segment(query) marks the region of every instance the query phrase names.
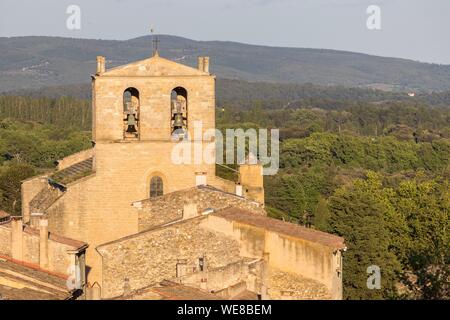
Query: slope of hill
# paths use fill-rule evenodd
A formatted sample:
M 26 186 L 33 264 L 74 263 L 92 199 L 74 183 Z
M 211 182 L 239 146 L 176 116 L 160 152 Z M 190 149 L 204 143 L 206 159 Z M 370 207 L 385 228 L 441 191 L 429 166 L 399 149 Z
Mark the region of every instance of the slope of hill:
M 399 90 L 450 90 L 450 66 L 415 62 L 410 60 L 372 56 L 364 54 L 333 50 L 271 47 L 250 45 L 232 42 L 212 41 L 196 41 L 173 36 L 161 35 L 161 55 L 179 62 L 194 66 L 198 55 L 209 55 L 212 59 L 212 71 L 220 77 L 253 81 L 302 83 L 312 83 L 322 85 L 363 86 Z M 93 40 L 53 37 L 22 37 L 0 38 L 0 92 L 25 88 L 33 88 L 87 82 L 90 76 L 95 70 L 95 56 L 100 55 L 107 56 L 107 67 L 116 66 L 151 56 L 151 38 L 147 36 L 124 41 Z

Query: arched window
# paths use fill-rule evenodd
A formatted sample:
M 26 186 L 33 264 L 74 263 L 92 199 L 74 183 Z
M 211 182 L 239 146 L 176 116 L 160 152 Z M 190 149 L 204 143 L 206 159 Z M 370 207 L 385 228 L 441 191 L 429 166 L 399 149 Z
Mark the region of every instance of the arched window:
M 139 91 L 135 88 L 129 88 L 124 91 L 123 96 L 123 110 L 124 118 L 123 123 L 124 139 L 139 139 L 139 116 L 140 106 Z
M 177 87 L 171 91 L 171 124 L 172 134 L 177 134 L 183 137 L 187 130 L 188 125 L 187 121 L 188 103 L 187 90 L 182 87 Z
M 151 178 L 150 185 L 150 198 L 153 198 L 164 195 L 163 194 L 163 182 L 162 178 L 158 176 L 155 176 Z

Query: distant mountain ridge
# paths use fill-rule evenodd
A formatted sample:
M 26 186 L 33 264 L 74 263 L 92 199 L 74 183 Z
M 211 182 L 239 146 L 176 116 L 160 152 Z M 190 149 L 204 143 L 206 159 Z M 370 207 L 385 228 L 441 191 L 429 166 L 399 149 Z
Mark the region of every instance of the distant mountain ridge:
M 211 69 L 218 77 L 242 80 L 300 84 L 309 83 L 328 86 L 369 87 L 386 89 L 423 91 L 434 90 L 439 91 L 450 90 L 450 65 L 442 65 L 423 63 L 402 59 L 373 56 L 365 54 L 334 50 L 274 47 L 251 45 L 233 42 L 213 41 L 197 41 L 169 35 L 161 35 L 160 55 L 190 66 L 195 66 L 199 55 L 211 56 Z M 107 68 L 146 58 L 151 55 L 151 37 L 147 36 L 123 41 L 105 40 L 91 40 L 56 37 L 22 37 L 0 38 L 0 92 L 29 88 L 35 88 L 89 82 L 90 75 L 95 72 L 95 60 L 97 55 L 107 56 Z

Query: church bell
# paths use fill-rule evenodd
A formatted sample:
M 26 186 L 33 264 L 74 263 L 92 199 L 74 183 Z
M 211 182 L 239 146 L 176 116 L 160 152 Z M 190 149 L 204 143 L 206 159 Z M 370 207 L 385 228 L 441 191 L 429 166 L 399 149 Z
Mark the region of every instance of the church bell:
M 183 128 L 184 124 L 184 121 L 182 113 L 176 113 L 174 116 L 174 121 L 173 126 L 175 129 L 182 128 Z
M 127 127 L 128 125 L 126 132 L 130 133 L 134 133 L 137 132 L 136 127 L 136 120 L 134 115 L 133 114 L 129 114 L 127 120 Z

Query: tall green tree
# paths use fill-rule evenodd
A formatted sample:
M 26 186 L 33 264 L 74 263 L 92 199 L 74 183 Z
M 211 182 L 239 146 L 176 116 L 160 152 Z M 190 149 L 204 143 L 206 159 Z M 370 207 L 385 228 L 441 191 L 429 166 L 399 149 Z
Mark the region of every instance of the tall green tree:
M 20 215 L 21 207 L 21 181 L 34 175 L 35 171 L 31 165 L 23 163 L 12 163 L 7 166 L 2 167 L 0 173 L 0 208 L 5 211 L 11 214 L 16 215 Z
M 421 299 L 450 299 L 450 190 L 448 181 L 425 180 L 421 181 L 416 179 L 401 182 L 391 200 L 397 211 L 405 217 L 407 228 L 398 239 L 404 239 L 403 243 L 399 243 L 400 247 L 396 248 L 398 257 L 402 260 L 404 266 L 403 279 L 413 297 Z
M 338 189 L 330 199 L 329 207 L 330 211 L 329 231 L 342 236 L 346 239 L 348 249 L 344 257 L 343 271 L 344 297 L 348 299 L 381 299 L 395 296 L 396 292 L 395 288 L 397 277 L 397 273 L 400 269 L 399 261 L 391 249 L 391 237 L 388 225 L 394 212 L 388 200 L 388 194 L 383 191 L 379 175 L 369 172 L 366 180 L 358 179 L 353 185 Z M 367 285 L 368 274 L 366 269 L 371 266 L 378 266 L 381 271 L 381 289 L 369 289 Z

